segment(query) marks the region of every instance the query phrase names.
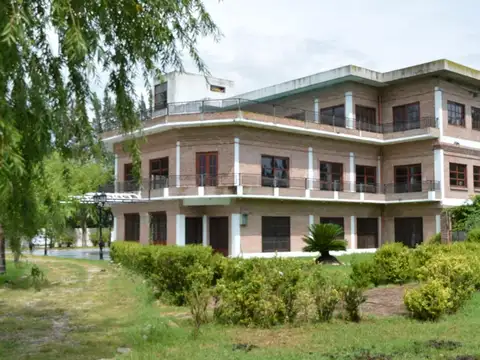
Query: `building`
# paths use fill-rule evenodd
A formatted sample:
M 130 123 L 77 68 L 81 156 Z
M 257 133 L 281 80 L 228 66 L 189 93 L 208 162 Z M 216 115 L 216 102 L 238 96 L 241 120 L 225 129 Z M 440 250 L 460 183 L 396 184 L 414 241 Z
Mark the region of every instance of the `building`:
M 268 256 L 277 252 L 291 256 L 301 254 L 303 238 L 310 223 L 329 222 L 342 225 L 350 249 L 371 249 L 389 241 L 399 241 L 412 246 L 443 230 L 442 208 L 462 204 L 480 189 L 480 72 L 447 60 L 438 61 L 382 73 L 351 65 L 234 96 L 232 83 L 224 80 L 200 78 L 190 75 L 184 81 L 181 74 L 175 74 L 155 89 L 155 115 L 143 123 L 142 136 L 142 184 L 132 183 L 131 159 L 122 149 L 123 135 L 114 132 L 104 133 L 104 140 L 116 153 L 116 193 L 137 193 L 134 200 L 113 206 L 116 240 L 177 244 L 203 243 L 232 256 Z

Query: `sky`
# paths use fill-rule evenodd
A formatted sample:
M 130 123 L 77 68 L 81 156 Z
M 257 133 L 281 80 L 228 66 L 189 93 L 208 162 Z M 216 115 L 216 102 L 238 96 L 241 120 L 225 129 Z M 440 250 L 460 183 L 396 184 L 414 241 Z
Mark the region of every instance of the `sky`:
M 199 44 L 200 54 L 213 76 L 235 81 L 236 92 L 240 93 L 309 75 L 345 65 L 352 64 L 378 71 L 386 71 L 444 58 L 480 69 L 480 29 L 478 17 L 480 2 L 473 0 L 344 0 L 338 1 L 312 0 L 204 0 L 206 7 L 224 35 L 220 42 L 215 43 L 210 39 L 203 39 Z M 186 71 L 197 72 L 189 59 L 185 58 Z

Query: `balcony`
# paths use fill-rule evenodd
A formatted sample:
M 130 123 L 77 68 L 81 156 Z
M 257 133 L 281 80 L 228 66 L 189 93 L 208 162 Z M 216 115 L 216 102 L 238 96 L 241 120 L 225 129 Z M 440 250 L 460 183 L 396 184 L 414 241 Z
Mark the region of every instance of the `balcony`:
M 267 177 L 256 174 L 220 174 L 215 176 L 205 175 L 186 175 L 162 177 L 154 180 L 146 179 L 139 183 L 127 182 L 119 182 L 102 187 L 99 191 L 126 193 L 136 193 L 141 195 L 142 199 L 154 199 L 174 197 L 220 196 L 258 197 L 274 197 L 289 198 L 297 200 L 302 199 L 316 199 L 320 201 L 333 201 L 383 203 L 408 201 L 412 202 L 419 201 L 433 201 L 440 200 L 440 189 L 439 182 L 433 181 L 424 181 L 420 183 L 409 184 L 405 183 L 387 184 L 368 184 L 352 182 L 327 182 L 316 179 L 300 178 L 277 178 Z
M 327 134 L 332 134 L 348 136 L 358 136 L 375 141 L 399 139 L 422 135 L 427 135 L 433 138 L 440 136 L 437 128 L 436 119 L 432 117 L 423 117 L 416 120 L 397 122 L 386 120 L 379 124 L 367 122 L 346 117 L 329 116 L 312 111 L 268 103 L 263 103 L 242 99 L 226 99 L 224 100 L 208 100 L 178 103 L 170 103 L 160 110 L 151 110 L 138 114 L 144 129 L 154 125 L 172 125 L 184 123 L 199 122 L 234 119 L 243 120 L 250 125 L 267 126 L 285 126 L 289 129 L 294 128 L 318 131 Z M 103 134 L 104 139 L 118 134 L 117 127 L 109 127 Z

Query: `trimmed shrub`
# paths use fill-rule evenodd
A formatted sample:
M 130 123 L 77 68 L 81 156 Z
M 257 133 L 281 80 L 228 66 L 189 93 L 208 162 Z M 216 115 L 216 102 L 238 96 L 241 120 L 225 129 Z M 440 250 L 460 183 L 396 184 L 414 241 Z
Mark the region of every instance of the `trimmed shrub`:
M 425 244 L 432 245 L 437 244 L 437 245 L 442 243 L 441 237 L 441 233 L 437 233 L 429 238 L 425 241 Z
M 413 317 L 419 320 L 427 321 L 428 320 L 434 321 L 438 319 L 452 308 L 452 290 L 444 285 L 441 280 L 433 279 L 415 289 L 407 290 L 404 297 L 404 302 L 407 308 Z
M 311 293 L 313 298 L 317 316 L 317 320 L 321 322 L 327 322 L 332 319 L 335 309 L 340 300 L 341 296 L 340 292 L 335 285 L 328 279 L 324 277 L 322 273 L 317 272 L 311 275 L 313 276 L 309 280 Z
M 469 242 L 475 243 L 479 243 L 480 245 L 480 228 L 475 228 L 473 229 L 472 229 L 468 232 L 466 241 Z
M 410 249 L 401 243 L 389 243 L 391 244 L 386 244 L 379 248 L 375 254 L 373 259 L 375 266 L 374 270 L 379 277 L 378 282 L 383 283 L 403 284 L 412 279 L 413 275 L 410 258 Z
M 380 279 L 378 271 L 376 270 L 376 266 L 373 260 L 361 261 L 357 261 L 353 260 L 351 264 L 352 272 L 351 270 L 350 278 L 354 284 L 362 288 L 367 288 L 372 284 L 377 287 L 380 283 Z
M 349 284 L 342 289 L 342 295 L 343 305 L 346 312 L 347 318 L 349 321 L 358 322 L 361 320 L 360 311 L 360 305 L 366 301 L 366 297 L 363 294 L 363 288 L 359 287 L 355 284 Z

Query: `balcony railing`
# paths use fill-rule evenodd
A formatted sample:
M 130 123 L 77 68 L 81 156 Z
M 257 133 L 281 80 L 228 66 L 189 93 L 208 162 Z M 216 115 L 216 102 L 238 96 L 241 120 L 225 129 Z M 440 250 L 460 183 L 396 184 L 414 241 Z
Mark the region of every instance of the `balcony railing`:
M 142 122 L 148 121 L 155 118 L 159 118 L 167 116 L 195 114 L 210 114 L 235 111 L 239 112 L 239 118 L 244 114 L 257 114 L 275 118 L 283 118 L 295 121 L 306 126 L 315 124 L 335 127 L 340 128 L 347 128 L 376 133 L 392 133 L 424 128 L 437 127 L 436 119 L 432 117 L 423 117 L 415 120 L 397 121 L 385 121 L 380 124 L 348 117 L 328 115 L 313 111 L 269 103 L 263 103 L 245 99 L 233 98 L 235 99 L 211 100 L 206 100 L 176 103 L 168 103 L 160 109 L 150 109 L 139 113 L 139 117 Z M 118 129 L 120 127 L 114 124 L 103 128 L 104 132 Z

